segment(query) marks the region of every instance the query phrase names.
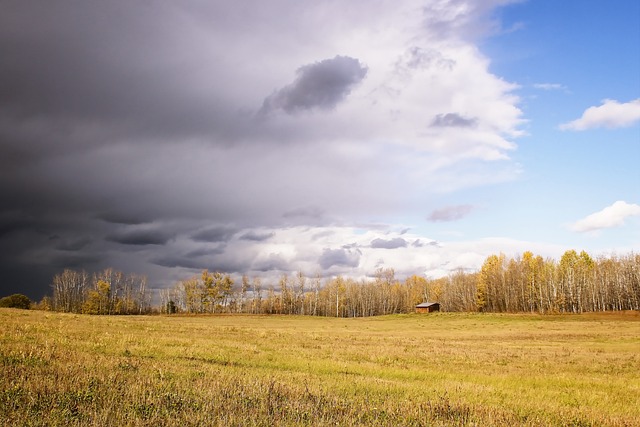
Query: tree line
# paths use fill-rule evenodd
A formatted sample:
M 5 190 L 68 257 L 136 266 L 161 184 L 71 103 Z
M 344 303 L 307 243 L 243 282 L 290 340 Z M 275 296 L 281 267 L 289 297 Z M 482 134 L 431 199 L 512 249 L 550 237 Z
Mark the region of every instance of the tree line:
M 107 315 L 112 314 L 146 314 L 151 312 L 152 293 L 148 290 L 146 277 L 134 274 L 126 274 L 109 268 L 91 275 L 84 271 L 78 271 L 66 269 L 61 273 L 54 276 L 52 286 L 53 294 L 51 298 L 46 297 L 39 305 L 43 308 L 63 312 Z
M 509 258 L 502 254 L 489 256 L 479 271 L 471 272 L 459 270 L 444 277 L 435 279 L 414 275 L 402 280 L 396 278 L 394 269 L 378 269 L 372 277 L 358 280 L 341 276 L 323 279 L 319 276 L 309 277 L 300 272 L 290 275 L 284 274 L 275 282 L 264 283 L 260 277 L 243 276 L 236 284 L 229 274 L 207 271 L 178 282 L 172 288 L 159 290 L 159 306 L 151 307 L 151 296 L 144 276 L 128 275 L 109 269 L 93 275 L 68 269 L 55 276 L 52 283 L 53 295 L 45 306 L 58 311 L 95 314 L 141 314 L 153 311 L 167 313 L 225 313 L 286 314 L 347 317 L 361 317 L 414 312 L 416 304 L 426 301 L 439 302 L 442 310 L 452 312 L 498 312 L 575 313 L 601 311 L 640 310 L 640 254 L 592 258 L 587 252 L 570 250 L 564 253 L 559 261 L 534 255 L 531 251 Z
M 503 254 L 489 256 L 478 272 L 457 271 L 444 278 L 430 279 L 415 275 L 399 281 L 393 269 L 378 269 L 373 278 L 358 280 L 341 276 L 323 280 L 318 276 L 310 278 L 300 272 L 294 275 L 282 275 L 277 284 L 271 283 L 264 287 L 261 278 L 243 276 L 238 286 L 234 286 L 232 279 L 227 275 L 205 271 L 201 275 L 179 282 L 171 289 L 161 291 L 162 310 L 169 313 L 180 312 L 193 313 L 214 312 L 269 314 L 290 314 L 347 317 L 359 317 L 414 312 L 416 304 L 425 301 L 440 302 L 442 311 L 475 312 L 575 313 L 597 311 L 640 310 L 640 256 L 632 253 L 627 255 L 593 258 L 584 251 L 569 250 L 564 253 L 560 260 L 546 259 L 528 252 L 509 259 Z
M 476 305 L 479 311 L 499 312 L 524 311 L 545 313 L 550 312 L 565 312 L 574 313 L 600 311 L 639 310 L 640 306 L 640 255 L 634 254 L 598 258 L 594 259 L 584 251 L 577 253 L 574 249 L 564 252 L 559 262 L 544 259 L 529 252 L 509 260 L 503 255 L 494 255 L 487 258 L 478 275 L 476 290 Z

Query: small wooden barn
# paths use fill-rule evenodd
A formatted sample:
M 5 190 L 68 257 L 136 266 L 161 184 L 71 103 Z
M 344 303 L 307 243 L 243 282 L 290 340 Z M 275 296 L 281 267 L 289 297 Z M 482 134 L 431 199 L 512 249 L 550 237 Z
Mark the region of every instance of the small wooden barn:
M 417 305 L 416 306 L 416 313 L 427 313 L 440 311 L 440 304 L 436 302 L 424 302 Z

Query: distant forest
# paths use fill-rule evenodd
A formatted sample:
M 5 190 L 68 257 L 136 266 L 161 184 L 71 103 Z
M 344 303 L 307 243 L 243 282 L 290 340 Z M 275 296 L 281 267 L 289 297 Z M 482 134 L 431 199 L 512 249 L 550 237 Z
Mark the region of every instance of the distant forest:
M 265 283 L 258 277 L 243 276 L 238 284 L 228 274 L 207 271 L 176 283 L 173 288 L 160 290 L 160 306 L 152 306 L 145 276 L 127 275 L 110 269 L 91 275 L 81 271 L 67 270 L 53 278 L 53 294 L 38 304 L 40 308 L 66 312 L 96 314 L 205 313 L 291 314 L 320 316 L 359 317 L 414 312 L 416 304 L 424 301 L 439 302 L 443 312 L 496 312 L 573 313 L 603 311 L 640 310 L 640 254 L 593 258 L 585 252 L 569 250 L 559 260 L 545 259 L 530 252 L 511 258 L 502 255 L 490 255 L 478 272 L 457 271 L 444 278 L 431 279 L 415 275 L 402 280 L 396 279 L 394 269 L 378 269 L 373 278 L 358 280 L 339 276 L 327 279 L 306 276 L 302 273 L 281 276 L 277 283 Z

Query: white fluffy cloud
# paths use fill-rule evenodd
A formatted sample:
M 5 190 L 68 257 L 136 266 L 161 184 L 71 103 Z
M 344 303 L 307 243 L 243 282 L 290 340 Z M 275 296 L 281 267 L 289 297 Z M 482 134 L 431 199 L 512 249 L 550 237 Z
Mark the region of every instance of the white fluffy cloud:
M 636 204 L 631 204 L 624 201 L 616 201 L 615 203 L 576 222 L 569 227 L 574 231 L 581 232 L 589 232 L 607 228 L 617 227 L 623 225 L 626 218 L 633 216 L 640 216 L 640 205 Z
M 621 103 L 615 100 L 605 99 L 601 105 L 590 107 L 583 113 L 582 117 L 573 121 L 560 125 L 560 129 L 567 130 L 580 131 L 595 128 L 618 128 L 630 126 L 640 121 L 640 98 L 626 103 Z

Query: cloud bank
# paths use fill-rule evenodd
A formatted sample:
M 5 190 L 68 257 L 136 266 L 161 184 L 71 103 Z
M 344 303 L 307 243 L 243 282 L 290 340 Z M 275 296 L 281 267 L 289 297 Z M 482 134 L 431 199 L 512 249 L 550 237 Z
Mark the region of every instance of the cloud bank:
M 396 3 L 358 0 L 346 3 L 322 0 L 304 5 L 294 0 L 227 2 L 180 1 L 153 5 L 131 1 L 9 3 L 0 15 L 0 46 L 4 64 L 0 72 L 0 280 L 37 298 L 47 291 L 52 275 L 67 267 L 95 270 L 107 267 L 149 275 L 151 286 L 164 287 L 202 267 L 234 273 L 306 270 L 361 275 L 380 266 L 397 264 L 405 271 L 440 271 L 442 259 L 429 260 L 412 249 L 436 250 L 433 245 L 417 246 L 410 242 L 434 240 L 427 236 L 402 236 L 366 233 L 395 226 L 399 214 L 421 222 L 433 196 L 516 179 L 521 168 L 510 158 L 523 121 L 515 86 L 492 73 L 476 42 L 494 30 L 493 10 L 511 1 L 409 0 Z M 455 219 L 465 214 L 464 207 L 435 217 Z

